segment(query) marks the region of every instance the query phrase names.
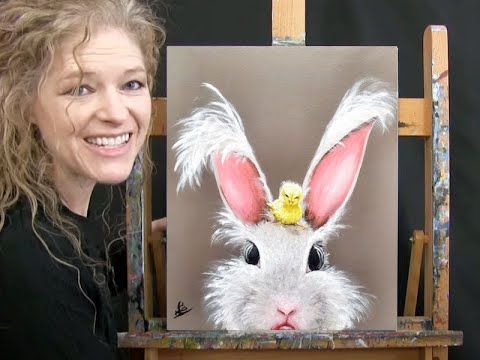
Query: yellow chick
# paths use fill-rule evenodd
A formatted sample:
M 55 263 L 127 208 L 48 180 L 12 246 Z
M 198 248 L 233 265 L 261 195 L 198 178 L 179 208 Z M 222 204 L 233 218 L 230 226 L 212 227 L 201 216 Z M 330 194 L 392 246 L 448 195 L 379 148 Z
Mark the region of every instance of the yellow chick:
M 301 206 L 302 194 L 302 188 L 297 183 L 286 181 L 281 184 L 279 192 L 279 198 L 268 204 L 271 212 L 277 221 L 283 224 L 288 225 L 296 224 L 302 217 L 302 210 Z

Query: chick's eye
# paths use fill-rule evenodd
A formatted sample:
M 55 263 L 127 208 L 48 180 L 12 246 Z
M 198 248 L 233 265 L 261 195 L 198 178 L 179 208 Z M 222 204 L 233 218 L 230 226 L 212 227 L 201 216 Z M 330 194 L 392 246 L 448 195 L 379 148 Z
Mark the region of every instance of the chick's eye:
M 248 241 L 245 247 L 244 254 L 245 261 L 249 264 L 253 265 L 257 265 L 259 263 L 260 255 L 258 249 L 255 244 L 249 241 Z
M 323 269 L 324 263 L 324 252 L 323 247 L 319 244 L 318 243 L 313 245 L 310 251 L 308 259 L 308 266 L 310 271 L 314 271 Z
M 140 82 L 136 80 L 134 80 L 127 82 L 124 86 L 124 88 L 127 90 L 136 90 L 140 89 L 144 86 L 143 83 Z

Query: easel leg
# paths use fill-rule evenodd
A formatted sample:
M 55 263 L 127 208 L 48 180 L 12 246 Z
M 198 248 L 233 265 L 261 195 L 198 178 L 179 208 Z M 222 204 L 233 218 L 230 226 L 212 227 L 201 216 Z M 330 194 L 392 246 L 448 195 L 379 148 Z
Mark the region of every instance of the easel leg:
M 424 360 L 432 360 L 432 358 L 433 352 L 431 347 L 426 347 L 428 348 L 424 348 L 423 357 Z
M 415 316 L 415 312 L 416 308 L 419 283 L 422 260 L 423 250 L 425 242 L 425 236 L 423 231 L 415 230 L 412 239 L 412 245 L 408 278 L 407 285 L 407 290 L 404 311 L 404 316 Z
M 443 347 L 441 348 L 438 347 L 433 349 L 433 359 L 436 360 L 447 360 L 448 358 L 448 348 Z
M 159 360 L 159 354 L 157 349 L 149 349 L 147 348 L 145 349 L 144 360 Z

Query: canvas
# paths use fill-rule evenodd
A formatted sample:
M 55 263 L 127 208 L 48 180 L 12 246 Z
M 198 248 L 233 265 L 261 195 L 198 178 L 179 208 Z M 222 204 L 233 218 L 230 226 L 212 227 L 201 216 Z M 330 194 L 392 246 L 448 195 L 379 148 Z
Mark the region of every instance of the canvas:
M 254 331 L 269 330 L 295 330 L 396 329 L 397 235 L 397 49 L 389 47 L 320 47 L 286 48 L 264 47 L 169 47 L 167 65 L 168 126 L 167 199 L 168 232 L 167 237 L 167 327 L 171 330 L 221 329 Z

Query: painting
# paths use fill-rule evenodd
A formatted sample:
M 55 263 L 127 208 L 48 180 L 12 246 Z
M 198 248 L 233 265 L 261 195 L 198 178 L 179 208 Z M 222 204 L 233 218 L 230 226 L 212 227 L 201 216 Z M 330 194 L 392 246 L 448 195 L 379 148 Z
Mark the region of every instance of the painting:
M 333 331 L 353 329 L 395 330 L 397 315 L 397 75 L 397 49 L 393 47 L 169 47 L 167 51 L 167 134 L 167 214 L 168 218 L 167 251 L 167 326 L 168 330 L 317 331 Z

